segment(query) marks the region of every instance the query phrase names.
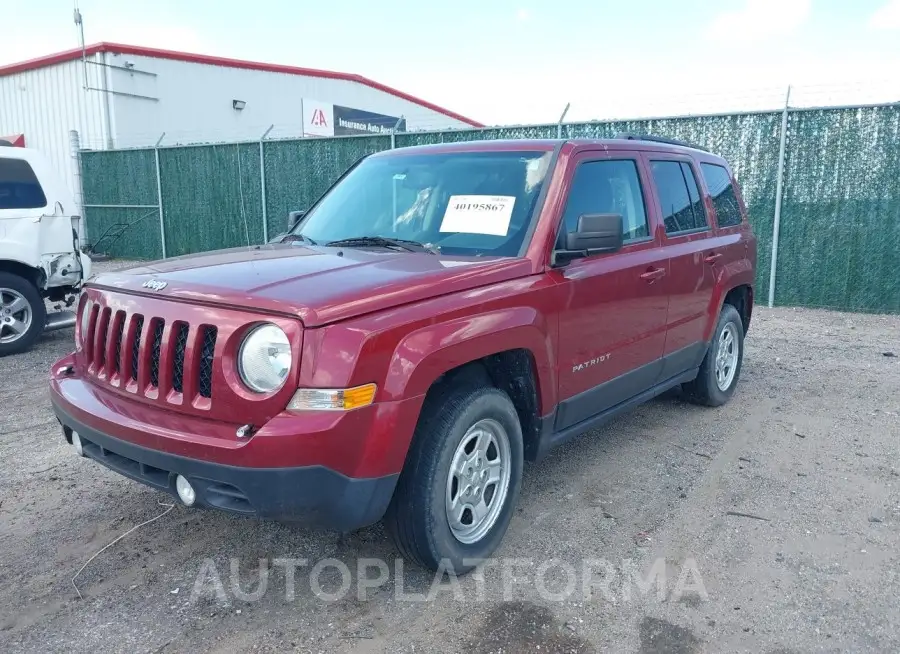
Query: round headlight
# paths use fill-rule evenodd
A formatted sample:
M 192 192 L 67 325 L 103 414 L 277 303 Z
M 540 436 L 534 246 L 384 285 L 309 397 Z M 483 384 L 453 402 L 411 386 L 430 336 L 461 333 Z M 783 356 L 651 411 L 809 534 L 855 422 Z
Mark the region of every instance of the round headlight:
M 80 326 L 80 337 L 78 341 L 79 348 L 83 345 L 88 337 L 88 333 L 92 304 L 90 300 L 85 299 L 82 310 Z
M 239 351 L 239 373 L 244 383 L 252 390 L 262 393 L 271 392 L 281 387 L 285 381 L 291 366 L 292 358 L 290 344 L 287 336 L 283 330 L 274 324 L 264 324 L 254 328 L 245 338 Z

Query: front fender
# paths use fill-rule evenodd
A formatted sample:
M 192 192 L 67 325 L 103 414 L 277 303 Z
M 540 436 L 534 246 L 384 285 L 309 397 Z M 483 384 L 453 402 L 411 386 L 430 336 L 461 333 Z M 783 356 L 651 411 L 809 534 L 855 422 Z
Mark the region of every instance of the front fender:
M 554 349 L 557 336 L 558 295 L 556 283 L 544 276 L 532 276 L 477 288 L 465 292 L 437 296 L 428 300 L 305 331 L 302 348 L 299 386 L 313 388 L 346 388 L 373 382 L 378 384 L 376 403 L 394 403 L 397 412 L 384 417 L 362 447 L 358 461 L 379 466 L 379 470 L 395 472 L 402 468 L 426 393 L 440 376 L 455 368 L 490 355 L 516 349 L 529 351 L 535 367 L 538 412 L 546 412 L 555 405 L 557 387 Z
M 507 307 L 426 326 L 410 333 L 399 342 L 392 355 L 385 380 L 384 399 L 396 400 L 425 394 L 438 377 L 450 370 L 486 356 L 513 349 L 525 349 L 531 353 L 536 365 L 539 411 L 554 405 L 556 384 L 549 327 L 543 314 L 531 307 Z

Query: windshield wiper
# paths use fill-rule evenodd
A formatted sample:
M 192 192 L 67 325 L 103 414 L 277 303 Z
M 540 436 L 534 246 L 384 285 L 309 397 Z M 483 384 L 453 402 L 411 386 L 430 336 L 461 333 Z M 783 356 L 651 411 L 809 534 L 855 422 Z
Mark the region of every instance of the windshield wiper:
M 391 248 L 398 248 L 410 252 L 427 252 L 433 254 L 439 254 L 434 248 L 420 242 L 412 240 L 390 238 L 379 236 L 362 236 L 336 240 L 326 244 L 329 246 L 344 246 L 349 247 L 360 246 L 362 247 L 371 246 Z

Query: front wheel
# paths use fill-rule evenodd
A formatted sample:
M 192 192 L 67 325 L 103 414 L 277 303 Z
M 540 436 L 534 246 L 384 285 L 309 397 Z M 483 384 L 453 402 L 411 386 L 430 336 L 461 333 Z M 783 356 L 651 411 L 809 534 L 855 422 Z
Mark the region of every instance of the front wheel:
M 682 385 L 683 390 L 692 402 L 709 406 L 719 406 L 727 402 L 733 394 L 738 381 L 742 364 L 744 345 L 744 333 L 742 319 L 733 305 L 724 304 L 707 352 L 695 380 Z
M 465 574 L 497 549 L 507 529 L 519 494 L 523 465 L 523 445 L 521 428 L 515 408 L 507 395 L 496 388 L 465 385 L 429 395 L 425 403 L 404 468 L 385 518 L 387 531 L 404 557 L 434 571 L 440 568 L 455 574 Z
M 46 307 L 36 287 L 25 278 L 5 272 L 0 272 L 0 357 L 21 352 L 29 348 L 43 331 L 46 323 Z

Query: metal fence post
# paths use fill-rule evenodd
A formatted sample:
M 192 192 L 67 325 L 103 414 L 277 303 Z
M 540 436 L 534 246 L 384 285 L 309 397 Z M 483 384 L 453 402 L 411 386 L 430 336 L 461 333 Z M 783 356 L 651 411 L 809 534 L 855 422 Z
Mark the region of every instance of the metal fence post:
M 301 131 L 300 138 L 305 138 L 306 136 L 305 128 L 306 126 L 304 108 L 304 103 L 303 98 L 301 98 L 299 103 L 300 107 L 301 121 Z
M 69 130 L 71 155 L 73 159 L 73 165 L 75 193 L 76 214 L 81 217 L 78 228 L 78 234 L 79 240 L 83 243 L 87 241 L 88 234 L 87 229 L 84 202 L 84 195 L 82 173 L 82 166 L 80 152 L 80 137 L 77 130 Z
M 791 89 L 788 85 L 782 117 L 776 187 L 776 201 L 774 213 L 771 257 L 768 299 L 768 307 L 773 307 L 776 282 L 776 277 L 781 214 L 783 190 L 783 182 L 789 107 Z
M 263 236 L 263 243 L 268 243 L 267 211 L 266 188 L 266 184 L 264 158 L 264 141 L 269 133 L 274 127 L 273 123 L 263 134 L 260 138 L 259 143 L 260 173 L 261 195 L 262 222 Z
M 398 119 L 395 125 L 392 127 L 390 135 L 390 148 L 395 150 L 396 146 L 396 142 L 395 135 L 398 128 L 401 123 L 404 119 L 404 117 L 402 114 Z
M 164 138 L 166 132 L 163 132 L 154 147 L 156 173 L 157 179 L 158 208 L 161 240 L 161 250 L 163 259 L 167 258 L 166 242 L 166 238 L 163 214 L 163 207 L 161 185 L 160 160 L 159 155 L 159 146 Z
M 562 138 L 562 132 L 563 122 L 568 111 L 570 107 L 570 103 L 567 103 L 557 123 L 557 138 L 560 139 Z

